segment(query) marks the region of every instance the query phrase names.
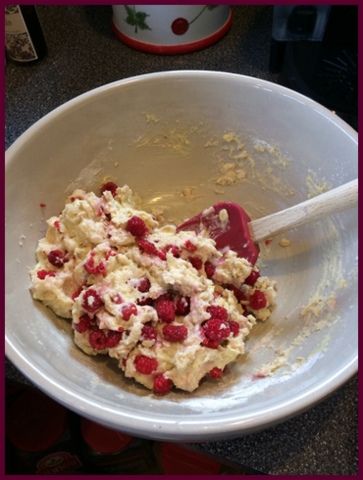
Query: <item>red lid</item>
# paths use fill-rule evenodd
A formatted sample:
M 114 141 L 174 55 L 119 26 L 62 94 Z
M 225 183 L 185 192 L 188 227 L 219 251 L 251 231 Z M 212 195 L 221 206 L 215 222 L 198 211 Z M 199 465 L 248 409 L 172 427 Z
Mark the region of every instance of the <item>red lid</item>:
M 95 451 L 106 454 L 110 454 L 118 452 L 126 448 L 131 441 L 132 437 L 110 429 L 85 418 L 81 418 L 81 431 L 84 439 L 89 446 Z
M 17 448 L 24 451 L 43 451 L 57 443 L 64 433 L 67 426 L 67 410 L 62 406 L 40 392 L 34 390 L 29 390 L 19 395 L 6 410 L 6 433 L 11 443 Z
M 161 460 L 163 469 L 165 474 L 191 475 L 192 474 L 218 474 L 221 467 L 220 463 L 206 456 L 174 444 L 168 443 L 163 443 L 161 449 Z

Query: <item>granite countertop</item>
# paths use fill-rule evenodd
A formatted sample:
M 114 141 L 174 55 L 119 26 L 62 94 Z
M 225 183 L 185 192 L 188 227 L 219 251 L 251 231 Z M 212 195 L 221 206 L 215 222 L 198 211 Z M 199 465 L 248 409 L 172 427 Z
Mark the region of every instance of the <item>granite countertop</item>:
M 107 5 L 99 6 L 58 6 L 38 6 L 38 12 L 48 44 L 48 56 L 38 64 L 19 66 L 8 60 L 6 66 L 6 124 L 5 147 L 9 147 L 24 131 L 45 114 L 78 95 L 104 84 L 135 75 L 167 70 L 196 69 L 225 71 L 247 75 L 278 82 L 278 75 L 269 71 L 269 54 L 272 19 L 272 6 L 235 6 L 232 26 L 227 35 L 214 45 L 198 52 L 182 55 L 166 56 L 149 54 L 133 50 L 120 42 L 111 30 L 111 7 Z M 357 420 L 358 392 L 357 375 L 315 407 L 304 413 L 270 429 L 231 440 L 193 444 L 192 447 L 240 465 L 254 473 L 281 475 L 358 475 L 357 430 Z M 7 359 L 6 364 L 6 377 L 21 382 L 28 382 Z

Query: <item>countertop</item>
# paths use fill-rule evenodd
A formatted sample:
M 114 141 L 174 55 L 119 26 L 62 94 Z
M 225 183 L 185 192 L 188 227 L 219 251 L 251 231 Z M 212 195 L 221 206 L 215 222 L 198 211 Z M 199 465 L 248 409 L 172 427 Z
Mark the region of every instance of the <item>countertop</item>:
M 49 51 L 46 58 L 34 65 L 20 66 L 7 59 L 5 76 L 6 84 L 6 123 L 5 148 L 9 147 L 25 130 L 44 115 L 65 102 L 89 90 L 116 80 L 136 75 L 167 70 L 196 69 L 227 71 L 279 82 L 279 75 L 269 72 L 269 63 L 272 16 L 272 6 L 234 6 L 232 26 L 229 32 L 215 44 L 203 50 L 183 55 L 166 56 L 143 53 L 132 49 L 121 43 L 111 31 L 111 6 L 58 6 L 39 6 L 38 11 L 47 41 Z M 210 442 L 191 445 L 192 447 L 240 465 L 252 473 L 280 475 L 358 475 L 357 433 L 358 429 L 358 388 L 357 375 L 351 380 L 315 407 L 281 424 L 261 432 L 226 441 Z M 7 359 L 6 364 L 6 377 L 21 382 L 28 382 Z

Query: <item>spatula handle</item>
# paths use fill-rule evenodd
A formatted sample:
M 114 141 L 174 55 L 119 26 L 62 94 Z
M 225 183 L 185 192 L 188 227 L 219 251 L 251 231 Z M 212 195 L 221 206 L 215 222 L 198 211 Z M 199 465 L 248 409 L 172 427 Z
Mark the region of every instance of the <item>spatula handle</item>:
M 291 229 L 319 219 L 324 218 L 329 215 L 340 212 L 357 205 L 358 201 L 358 179 L 354 180 L 287 209 L 253 221 L 248 224 L 252 240 L 256 243 L 285 232 Z

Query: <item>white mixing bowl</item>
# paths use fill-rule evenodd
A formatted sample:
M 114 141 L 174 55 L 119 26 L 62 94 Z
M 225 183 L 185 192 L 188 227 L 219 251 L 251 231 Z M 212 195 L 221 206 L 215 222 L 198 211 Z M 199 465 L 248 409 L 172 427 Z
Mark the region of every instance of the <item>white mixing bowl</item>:
M 357 177 L 357 133 L 333 113 L 302 95 L 278 85 L 254 78 L 228 73 L 200 71 L 175 71 L 145 75 L 116 82 L 86 93 L 57 108 L 28 129 L 6 152 L 6 356 L 39 388 L 70 409 L 108 426 L 136 436 L 177 441 L 204 441 L 230 438 L 263 429 L 292 417 L 317 403 L 347 381 L 357 370 L 357 210 L 353 209 L 316 223 L 295 229 L 282 237 L 290 241 L 290 246 L 280 246 L 281 236 L 261 248 L 260 269 L 278 284 L 277 305 L 270 320 L 256 326 L 246 344 L 246 352 L 219 382 L 205 381 L 195 393 L 173 392 L 160 398 L 126 378 L 110 359 L 86 356 L 73 343 L 70 324 L 33 300 L 29 291 L 29 269 L 34 266 L 36 244 L 45 232 L 45 219 L 60 212 L 68 194 L 76 187 L 98 191 L 103 178 L 108 175 L 120 185 L 127 184 L 140 196 L 145 208 L 161 208 L 168 220 L 178 222 L 220 200 L 230 200 L 241 204 L 253 219 L 292 205 L 329 188 L 335 187 Z M 247 176 L 230 185 L 220 185 L 216 180 L 228 166 L 243 168 Z

